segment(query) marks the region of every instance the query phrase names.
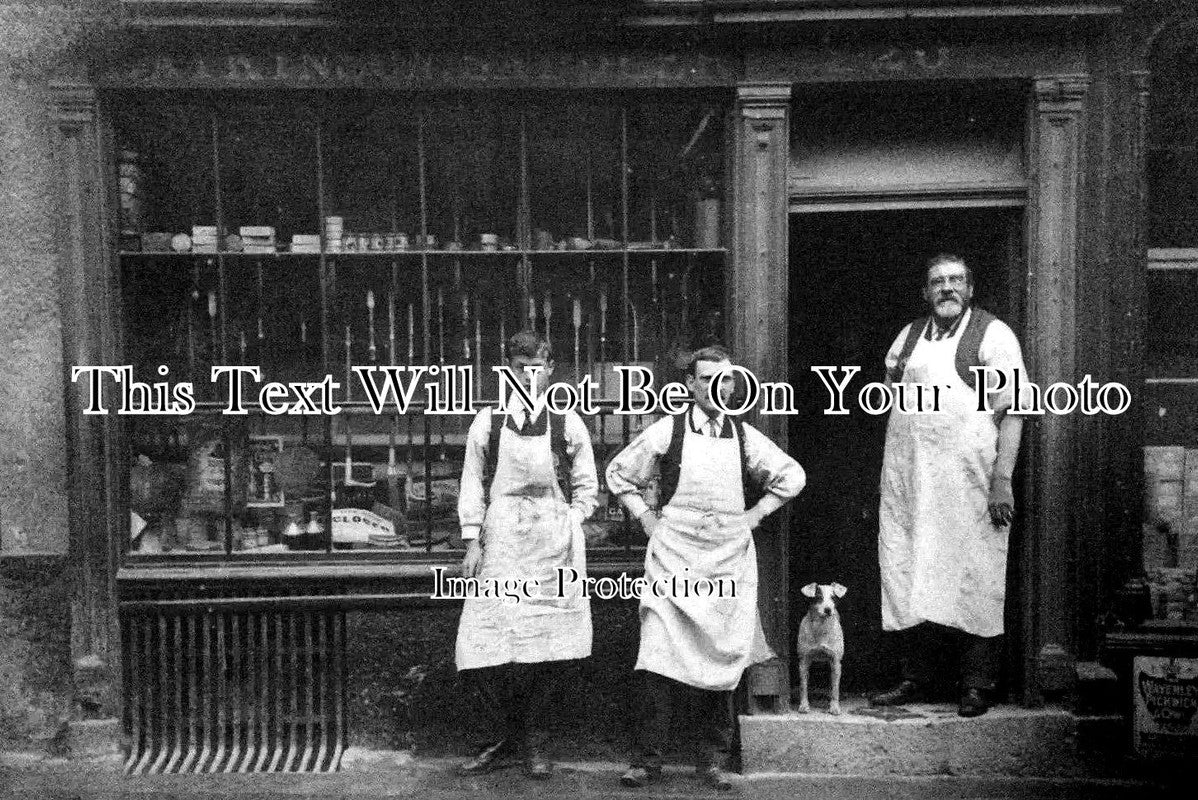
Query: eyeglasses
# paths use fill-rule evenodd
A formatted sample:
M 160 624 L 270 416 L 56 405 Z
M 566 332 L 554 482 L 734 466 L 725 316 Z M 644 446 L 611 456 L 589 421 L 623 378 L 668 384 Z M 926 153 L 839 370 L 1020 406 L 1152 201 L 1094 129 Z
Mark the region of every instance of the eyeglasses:
M 958 286 L 965 285 L 967 281 L 965 274 L 951 274 L 953 275 L 941 276 L 928 281 L 928 286 L 932 288 L 936 288 L 947 285 L 952 286 Z

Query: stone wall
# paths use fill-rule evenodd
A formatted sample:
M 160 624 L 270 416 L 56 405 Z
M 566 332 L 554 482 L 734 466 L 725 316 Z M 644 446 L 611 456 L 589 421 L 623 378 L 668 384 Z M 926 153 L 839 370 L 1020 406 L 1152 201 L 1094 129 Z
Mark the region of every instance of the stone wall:
M 48 88 L 50 78 L 78 74 L 82 53 L 116 15 L 112 0 L 74 0 L 70 2 L 0 3 L 0 319 L 4 328 L 0 336 L 0 749 L 54 749 L 62 745 L 66 720 L 72 715 L 69 616 L 71 583 L 69 574 L 62 347 Z

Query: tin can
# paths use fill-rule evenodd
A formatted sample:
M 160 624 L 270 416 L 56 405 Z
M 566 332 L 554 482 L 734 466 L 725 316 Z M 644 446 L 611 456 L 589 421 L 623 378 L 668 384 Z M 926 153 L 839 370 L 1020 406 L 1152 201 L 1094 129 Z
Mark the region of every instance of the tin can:
M 357 252 L 357 248 L 358 240 L 356 235 L 351 233 L 344 233 L 342 239 L 342 252 Z
M 375 233 L 370 236 L 369 249 L 373 251 L 382 251 L 386 249 L 386 238 L 384 234 L 380 233 Z
M 408 235 L 405 233 L 396 233 L 394 236 L 394 250 L 405 251 L 410 248 L 410 243 Z

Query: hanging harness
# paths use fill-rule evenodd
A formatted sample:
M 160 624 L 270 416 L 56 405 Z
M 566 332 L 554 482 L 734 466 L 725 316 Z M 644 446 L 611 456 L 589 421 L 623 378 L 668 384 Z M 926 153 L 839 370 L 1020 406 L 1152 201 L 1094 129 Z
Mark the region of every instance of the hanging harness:
M 955 364 L 956 370 L 962 381 L 972 390 L 976 390 L 976 377 L 970 368 L 983 365 L 980 359 L 980 347 L 988 326 L 997 319 L 993 314 L 979 307 L 973 307 L 969 321 L 959 340 L 955 355 Z M 891 383 L 897 383 L 902 381 L 908 361 L 922 335 L 934 322 L 930 316 L 912 323 L 895 366 L 887 374 Z
M 546 416 L 550 433 L 550 445 L 553 458 L 555 477 L 567 503 L 572 502 L 572 459 L 568 452 L 565 430 L 565 417 L 545 410 L 536 422 L 531 423 L 535 433 L 543 433 Z M 506 415 L 498 414 L 492 411 L 482 479 L 485 502 L 490 503 L 490 490 L 497 468 L 499 446 L 502 430 L 506 426 L 519 435 L 513 417 Z

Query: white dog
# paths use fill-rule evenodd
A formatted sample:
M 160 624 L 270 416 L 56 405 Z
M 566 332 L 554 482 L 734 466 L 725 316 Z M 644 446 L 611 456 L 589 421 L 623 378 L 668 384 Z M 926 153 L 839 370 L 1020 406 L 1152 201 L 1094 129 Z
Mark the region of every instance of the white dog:
M 800 623 L 796 647 L 799 658 L 800 692 L 799 713 L 806 713 L 810 711 L 808 692 L 809 667 L 813 659 L 819 658 L 828 660 L 830 664 L 831 681 L 829 713 L 840 714 L 839 691 L 842 658 L 844 653 L 844 639 L 835 600 L 845 595 L 847 588 L 837 583 L 825 584 L 810 583 L 801 589 L 802 595 L 815 599 Z

